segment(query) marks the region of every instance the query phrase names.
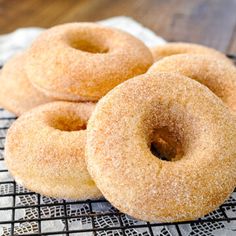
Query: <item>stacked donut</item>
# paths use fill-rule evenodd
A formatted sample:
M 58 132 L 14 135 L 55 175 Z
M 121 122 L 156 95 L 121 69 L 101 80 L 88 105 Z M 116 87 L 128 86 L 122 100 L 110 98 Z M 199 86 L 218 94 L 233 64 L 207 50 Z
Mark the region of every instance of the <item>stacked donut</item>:
M 0 97 L 0 105 L 18 115 L 38 105 L 57 100 L 74 101 L 97 101 L 115 86 L 124 81 L 140 74 L 145 73 L 153 62 L 153 59 L 150 51 L 141 41 L 126 33 L 119 30 L 101 26 L 93 23 L 70 23 L 62 25 L 56 26 L 42 33 L 33 43 L 27 51 L 15 57 L 6 64 L 1 73 L 1 81 L 2 91 Z
M 171 43 L 150 49 L 137 39 L 125 32 L 91 23 L 70 23 L 51 28 L 40 35 L 26 52 L 15 57 L 5 65 L 0 74 L 1 89 L 0 104 L 20 116 L 13 124 L 8 131 L 5 150 L 6 164 L 17 182 L 32 190 L 48 196 L 69 199 L 78 199 L 99 198 L 103 196 L 121 211 L 142 220 L 169 222 L 191 220 L 205 215 L 223 203 L 236 187 L 236 67 L 223 54 L 215 50 L 198 45 L 181 43 Z

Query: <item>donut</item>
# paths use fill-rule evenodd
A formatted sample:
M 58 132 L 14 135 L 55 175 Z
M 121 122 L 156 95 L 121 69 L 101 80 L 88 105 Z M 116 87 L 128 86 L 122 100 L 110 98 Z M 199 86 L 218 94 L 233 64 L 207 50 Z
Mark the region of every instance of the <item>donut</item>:
M 67 199 L 79 199 L 98 198 L 102 195 L 91 178 L 86 168 L 84 153 L 86 138 L 86 127 L 87 121 L 91 114 L 95 105 L 91 103 L 52 102 L 39 106 L 25 113 L 16 120 L 10 128 L 7 134 L 5 148 L 5 156 L 6 164 L 10 172 L 18 183 L 35 192 L 51 197 Z
M 232 63 L 223 53 L 212 48 L 207 47 L 202 45 L 190 43 L 179 42 L 175 42 L 173 43 L 169 43 L 161 45 L 156 46 L 152 48 L 151 47 L 151 51 L 155 61 L 159 60 L 164 57 L 173 55 L 178 54 L 206 54 L 226 61 Z
M 0 76 L 1 91 L 0 94 L 0 106 L 8 110 L 17 115 L 20 115 L 34 107 L 48 102 L 52 102 L 54 99 L 48 97 L 43 94 L 35 89 L 30 83 L 24 70 L 25 55 L 26 54 L 22 53 L 17 55 L 12 58 L 6 63 L 1 71 Z
M 213 59 L 210 55 L 206 55 L 180 54 L 182 55 L 175 55 L 163 58 L 163 59 L 155 63 L 149 70 L 150 73 L 157 72 L 177 72 L 182 74 L 192 79 L 196 80 L 209 88 L 213 92 L 235 113 L 236 111 L 236 67 L 232 64 L 218 58 Z
M 220 99 L 206 87 L 196 81 L 177 73 L 166 73 L 151 73 L 138 76 L 119 85 L 99 101 L 88 123 L 87 129 L 86 160 L 88 171 L 105 198 L 121 211 L 141 220 L 164 222 L 171 222 L 191 220 L 205 215 L 222 204 L 234 189 L 236 181 L 236 132 L 235 119 Z M 170 146 L 175 143 L 176 149 L 181 148 L 181 150 L 176 152 L 178 159 L 174 156 L 166 159 L 152 153 L 151 147 L 157 133 L 167 144 L 171 136 Z
M 120 83 L 130 78 L 140 74 L 145 73 L 153 62 L 153 58 L 149 49 L 139 40 L 129 34 L 119 30 L 103 26 L 93 23 L 69 23 L 54 27 L 42 33 L 35 41 L 29 50 L 28 57 L 25 66 L 28 76 L 35 87 L 49 96 L 61 99 L 73 101 L 96 101 L 104 95 L 111 89 Z

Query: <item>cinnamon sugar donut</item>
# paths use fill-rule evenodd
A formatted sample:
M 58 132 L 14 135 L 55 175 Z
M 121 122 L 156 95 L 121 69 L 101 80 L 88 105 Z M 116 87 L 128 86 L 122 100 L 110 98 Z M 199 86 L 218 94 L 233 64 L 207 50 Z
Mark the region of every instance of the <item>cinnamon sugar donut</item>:
M 41 104 L 53 101 L 54 99 L 48 97 L 43 94 L 34 88 L 29 81 L 26 74 L 24 70 L 25 54 L 18 54 L 9 60 L 5 65 L 1 71 L 0 78 L 1 91 L 0 94 L 0 106 L 12 112 L 17 115 L 20 115 L 26 111 Z
M 173 73 L 152 73 L 138 76 L 123 83 L 115 88 L 99 101 L 88 123 L 87 132 L 86 159 L 88 170 L 98 187 L 106 198 L 116 207 L 123 212 L 142 220 L 165 222 L 191 220 L 205 215 L 222 204 L 234 189 L 236 181 L 236 134 L 235 119 L 219 98 L 214 95 L 209 89 L 201 84 L 182 75 Z M 151 151 L 151 145 L 156 134 L 160 134 L 165 141 L 169 142 L 168 136 L 172 137 L 172 143 L 181 148 L 182 155 L 168 161 L 157 158 Z
M 221 98 L 224 103 L 234 112 L 236 112 L 236 67 L 232 64 L 218 58 L 213 58 L 208 55 L 206 55 L 180 54 L 182 55 L 175 55 L 163 58 L 163 59 L 155 63 L 149 70 L 150 73 L 157 72 L 178 72 L 203 84 L 213 91 L 217 96 Z
M 86 134 L 86 124 L 96 104 L 88 103 L 55 102 L 42 105 L 30 111 L 25 113 L 13 123 L 8 132 L 6 138 L 5 153 L 6 163 L 10 172 L 14 177 L 16 181 L 29 189 L 47 196 L 68 199 L 78 199 L 97 198 L 102 195 L 91 178 L 87 171 L 84 158 L 84 154 Z
M 207 47 L 202 45 L 190 43 L 179 42 L 175 42 L 173 43 L 169 43 L 161 45 L 151 48 L 151 51 L 153 55 L 155 61 L 159 60 L 164 57 L 173 55 L 178 54 L 204 54 L 211 55 L 215 57 L 226 61 L 232 63 L 223 53 L 212 48 Z
M 106 27 L 93 23 L 69 23 L 54 27 L 42 33 L 35 41 L 29 50 L 28 58 L 26 62 L 26 68 L 28 76 L 35 87 L 39 89 L 48 95 L 56 98 L 68 100 L 87 100 L 95 101 L 97 100 L 118 84 L 136 75 L 144 73 L 153 62 L 152 54 L 148 48 L 139 40 L 128 34 L 117 29 Z

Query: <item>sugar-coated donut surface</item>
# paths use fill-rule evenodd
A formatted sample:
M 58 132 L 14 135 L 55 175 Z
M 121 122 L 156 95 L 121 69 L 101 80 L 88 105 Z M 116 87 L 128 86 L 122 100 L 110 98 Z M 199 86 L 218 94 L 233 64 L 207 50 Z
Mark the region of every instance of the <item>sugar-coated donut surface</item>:
M 71 100 L 84 100 L 95 101 L 97 100 L 118 84 L 132 77 L 146 72 L 153 62 L 153 58 L 149 49 L 139 40 L 129 34 L 119 30 L 103 26 L 93 23 L 69 23 L 62 25 L 56 26 L 44 32 L 35 40 L 30 48 L 25 68 L 30 79 L 35 86 L 46 94 L 60 99 Z
M 153 55 L 155 61 L 156 61 L 164 57 L 173 55 L 178 54 L 203 54 L 212 55 L 213 57 L 225 60 L 230 63 L 232 62 L 222 53 L 212 48 L 207 47 L 202 45 L 191 43 L 178 42 L 174 42 L 172 43 L 168 43 L 163 45 L 159 45 L 150 49 Z
M 163 59 L 158 61 L 153 65 L 151 67 L 148 72 L 152 73 L 155 72 L 177 72 L 182 74 L 203 84 L 213 91 L 217 96 L 221 98 L 226 105 L 234 112 L 236 112 L 236 67 L 232 64 L 218 58 L 213 58 L 208 55 L 179 54 L 181 55 L 175 55 L 163 58 Z
M 8 169 L 17 182 L 31 190 L 47 196 L 68 199 L 77 199 L 98 198 L 102 196 L 98 189 L 88 173 L 85 162 L 84 154 L 86 138 L 86 124 L 94 108 L 95 104 L 91 103 L 54 102 L 43 105 L 25 113 L 13 123 L 7 134 L 5 149 L 5 158 Z
M 216 208 L 223 203 L 233 190 L 236 182 L 236 134 L 235 119 L 221 100 L 206 87 L 197 82 L 179 74 L 171 73 L 151 73 L 138 76 L 123 83 L 115 88 L 99 101 L 88 123 L 87 131 L 86 160 L 89 172 L 105 197 L 116 207 L 123 212 L 142 220 L 165 222 L 191 220 L 203 216 Z M 162 160 L 154 156 L 150 150 L 154 135 L 160 130 L 165 130 L 170 133 L 175 141 L 181 144 L 182 156 L 178 160 L 168 161 Z
M 20 115 L 25 112 L 32 108 L 45 103 L 54 101 L 55 99 L 50 98 L 46 96 L 34 88 L 29 81 L 26 74 L 24 70 L 25 54 L 26 53 L 22 53 L 15 56 L 8 61 L 4 66 L 0 73 L 0 83 L 1 87 L 0 98 L 0 106 L 12 112 L 17 115 Z

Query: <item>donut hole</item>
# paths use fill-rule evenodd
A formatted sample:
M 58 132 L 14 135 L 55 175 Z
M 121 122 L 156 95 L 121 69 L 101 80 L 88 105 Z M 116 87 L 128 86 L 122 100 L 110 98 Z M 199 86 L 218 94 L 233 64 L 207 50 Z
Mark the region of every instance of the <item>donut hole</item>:
M 183 152 L 182 145 L 178 140 L 174 134 L 170 132 L 167 128 L 162 128 L 154 131 L 153 134 L 150 149 L 153 155 L 162 160 L 169 161 L 175 161 L 180 160 L 183 156 Z
M 82 51 L 90 53 L 95 53 L 93 54 L 100 53 L 107 53 L 109 51 L 108 47 L 107 47 L 101 43 L 95 42 L 91 40 L 79 39 L 73 39 L 75 40 L 71 40 L 70 44 L 72 48 Z
M 55 129 L 57 129 L 63 131 L 67 131 L 69 132 L 74 131 L 85 130 L 87 125 L 87 124 L 84 120 L 77 118 L 79 117 L 61 116 L 56 116 L 58 117 L 54 117 L 51 121 L 50 119 L 49 125 Z

